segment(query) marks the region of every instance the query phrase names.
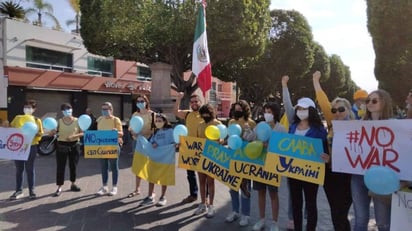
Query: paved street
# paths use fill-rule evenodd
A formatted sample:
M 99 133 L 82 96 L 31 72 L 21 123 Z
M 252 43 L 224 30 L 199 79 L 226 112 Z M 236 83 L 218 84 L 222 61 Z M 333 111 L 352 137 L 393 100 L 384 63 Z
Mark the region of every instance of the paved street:
M 252 206 L 251 221 L 249 226 L 242 228 L 235 222 L 231 224 L 224 223 L 224 219 L 230 211 L 230 198 L 227 187 L 216 181 L 216 194 L 215 198 L 216 216 L 210 220 L 202 215 L 198 216 L 192 216 L 196 204 L 180 204 L 181 199 L 188 195 L 188 187 L 185 170 L 176 168 L 176 186 L 168 188 L 167 196 L 168 204 L 164 207 L 138 207 L 138 203 L 147 195 L 147 182 L 142 181 L 142 194 L 133 198 L 126 198 L 128 194 L 134 190 L 134 176 L 131 171 L 132 155 L 122 153 L 120 163 L 119 194 L 115 196 L 95 196 L 95 192 L 101 187 L 100 165 L 98 160 L 85 159 L 81 158 L 78 171 L 78 185 L 82 188 L 81 192 L 69 192 L 70 182 L 66 181 L 62 195 L 58 197 L 51 197 L 56 190 L 55 181 L 55 154 L 51 156 L 38 156 L 35 163 L 36 169 L 36 192 L 39 197 L 35 200 L 29 200 L 26 183 L 24 188 L 25 197 L 16 201 L 7 200 L 13 192 L 15 185 L 15 170 L 14 161 L 0 160 L 0 230 L 8 230 L 25 231 L 40 230 L 44 231 L 55 230 L 75 231 L 84 230 L 111 230 L 115 231 L 132 230 L 181 230 L 185 231 L 204 230 L 252 230 L 252 225 L 258 220 L 257 193 L 252 193 Z M 325 231 L 333 230 L 329 213 L 328 205 L 322 188 L 320 188 L 318 198 L 318 231 Z M 287 197 L 285 180 L 283 181 L 279 192 L 280 202 L 280 212 L 279 223 L 282 230 L 286 230 L 287 218 Z M 268 200 L 267 217 L 270 217 L 270 205 Z M 372 225 L 375 221 L 371 220 L 370 230 L 375 230 Z M 156 185 L 155 190 L 160 194 L 160 187 Z M 353 211 L 351 211 L 351 221 L 353 217 Z

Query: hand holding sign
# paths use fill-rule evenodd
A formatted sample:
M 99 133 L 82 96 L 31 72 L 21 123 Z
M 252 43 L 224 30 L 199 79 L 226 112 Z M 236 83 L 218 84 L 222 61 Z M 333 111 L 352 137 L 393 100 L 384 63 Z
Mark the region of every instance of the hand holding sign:
M 81 130 L 84 131 L 88 130 L 88 129 L 90 126 L 92 122 L 90 115 L 84 114 L 82 115 L 78 118 L 78 123 Z
M 178 125 L 174 128 L 173 133 L 174 142 L 178 144 L 179 142 L 180 144 L 180 138 L 178 137 L 182 136 L 186 136 L 188 135 L 188 131 L 186 126 L 184 125 L 180 124 Z
M 44 128 L 48 130 L 54 130 L 56 129 L 58 124 L 57 125 L 57 121 L 54 118 L 50 117 L 48 117 L 44 119 L 42 123 Z
M 376 194 L 381 195 L 389 195 L 398 190 L 400 186 L 399 179 L 398 175 L 392 170 L 390 168 L 381 166 L 373 166 L 366 171 L 364 176 L 364 180 L 365 184 L 370 191 Z

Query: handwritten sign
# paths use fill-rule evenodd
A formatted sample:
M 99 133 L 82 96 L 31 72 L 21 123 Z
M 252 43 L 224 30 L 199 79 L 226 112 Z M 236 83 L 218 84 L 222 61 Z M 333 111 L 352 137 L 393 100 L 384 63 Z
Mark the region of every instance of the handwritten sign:
M 117 158 L 119 152 L 118 139 L 118 135 L 117 131 L 111 130 L 99 130 L 95 131 L 87 130 L 84 135 L 84 152 L 85 158 Z
M 204 145 L 206 140 L 205 138 L 201 138 L 186 136 L 180 136 L 180 145 L 179 150 L 178 167 L 181 168 L 191 170 L 197 170 L 197 167 L 196 167 L 199 162 L 201 156 L 204 149 Z
M 269 141 L 268 151 L 265 163 L 265 170 L 275 172 L 282 175 L 296 179 L 313 183 L 323 185 L 325 172 L 325 165 L 319 155 L 324 152 L 323 147 L 322 140 L 308 137 L 284 133 L 273 132 Z
M 242 179 L 238 176 L 233 175 L 229 171 L 230 160 L 233 155 L 234 151 L 224 147 L 217 143 L 212 141 L 206 140 L 204 149 L 203 154 L 200 159 L 200 165 L 198 165 L 198 171 L 208 175 L 220 181 L 232 189 L 238 191 L 240 187 L 241 181 Z
M 409 189 L 409 191 L 399 191 L 393 194 L 392 193 L 391 212 L 391 225 L 390 230 L 393 231 L 402 231 L 406 230 L 406 227 L 411 227 L 412 225 L 412 193 Z
M 13 128 L 0 128 L 0 159 L 19 160 L 27 160 L 29 155 L 32 140 L 22 134 L 21 129 Z
M 412 161 L 411 151 L 412 149 L 412 120 L 408 119 L 402 120 L 389 120 L 367 121 L 332 121 L 334 131 L 334 135 L 332 149 L 332 165 L 333 171 L 355 174 L 362 174 L 373 165 L 388 167 L 399 174 L 400 179 L 408 180 L 412 180 L 412 168 L 409 166 Z
M 263 150 L 262 154 L 256 159 L 251 159 L 247 157 L 243 150 L 243 149 L 247 144 L 247 142 L 243 142 L 242 148 L 235 150 L 232 160 L 230 162 L 230 167 L 229 169 L 231 174 L 238 176 L 241 178 L 245 178 L 271 185 L 278 187 L 280 186 L 280 177 L 274 169 L 268 171 L 264 169 L 264 164 L 266 159 L 267 151 Z

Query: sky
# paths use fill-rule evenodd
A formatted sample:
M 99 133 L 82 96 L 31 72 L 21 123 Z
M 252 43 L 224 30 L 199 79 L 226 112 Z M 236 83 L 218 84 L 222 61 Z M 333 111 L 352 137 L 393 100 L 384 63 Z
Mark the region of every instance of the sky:
M 312 29 L 314 40 L 321 44 L 328 55 L 336 54 L 341 57 L 344 64 L 350 67 L 352 80 L 360 87 L 369 92 L 376 89 L 378 85 L 374 75 L 374 64 L 375 56 L 372 44 L 372 40 L 367 29 L 366 0 L 271 0 L 271 9 L 285 9 L 289 10 L 293 9 L 298 11 L 305 16 Z M 74 19 L 75 14 L 69 5 L 67 0 L 45 0 L 53 5 L 54 10 L 54 14 L 59 20 L 65 31 L 69 31 L 75 27 L 73 26 L 69 29 L 65 22 L 70 19 Z M 33 3 L 27 3 L 23 1 L 22 4 L 24 8 L 31 7 Z M 34 15 L 28 18 L 33 20 Z M 51 24 L 46 26 L 52 27 Z

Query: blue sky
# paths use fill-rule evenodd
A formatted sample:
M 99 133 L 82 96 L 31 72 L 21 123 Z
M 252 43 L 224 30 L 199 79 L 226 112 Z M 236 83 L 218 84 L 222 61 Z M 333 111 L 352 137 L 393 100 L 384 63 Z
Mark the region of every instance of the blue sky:
M 372 44 L 372 40 L 367 30 L 366 1 L 362 0 L 271 0 L 271 9 L 295 9 L 305 16 L 311 26 L 314 39 L 323 46 L 328 55 L 335 54 L 340 56 L 345 65 L 349 66 L 351 71 L 351 76 L 357 85 L 369 92 L 373 90 L 377 89 L 378 84 L 374 76 L 374 62 L 375 56 Z M 74 19 L 74 12 L 70 7 L 67 0 L 45 0 L 53 5 L 54 9 L 54 14 L 59 20 L 65 30 L 69 31 L 65 23 L 69 19 Z M 32 6 L 32 4 L 23 2 L 24 7 Z M 34 16 L 29 18 L 32 20 Z M 70 29 L 74 29 L 73 25 Z M 291 76 L 292 81 L 294 76 Z M 51 24 L 46 26 L 52 26 Z

